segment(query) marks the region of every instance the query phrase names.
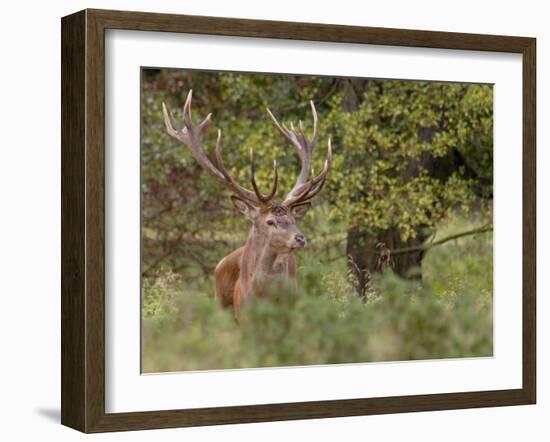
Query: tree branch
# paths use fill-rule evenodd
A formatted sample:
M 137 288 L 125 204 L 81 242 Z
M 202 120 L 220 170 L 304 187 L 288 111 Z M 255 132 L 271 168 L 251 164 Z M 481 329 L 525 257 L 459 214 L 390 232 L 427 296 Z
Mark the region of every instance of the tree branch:
M 397 255 L 417 252 L 424 251 L 445 243 L 459 238 L 493 231 L 493 225 L 484 225 L 470 230 L 457 233 L 436 241 L 431 241 L 419 246 L 395 249 L 390 249 L 390 255 Z M 324 260 L 328 262 L 343 258 L 341 254 Z M 334 240 L 332 245 L 336 245 L 345 240 L 345 238 Z M 370 252 L 374 254 L 380 254 L 379 250 L 369 249 Z
M 448 236 L 439 240 L 424 244 L 419 246 L 403 248 L 391 250 L 391 255 L 396 255 L 417 252 L 427 250 L 431 248 L 442 244 L 452 240 L 467 236 L 493 231 L 493 225 L 485 225 L 480 227 Z

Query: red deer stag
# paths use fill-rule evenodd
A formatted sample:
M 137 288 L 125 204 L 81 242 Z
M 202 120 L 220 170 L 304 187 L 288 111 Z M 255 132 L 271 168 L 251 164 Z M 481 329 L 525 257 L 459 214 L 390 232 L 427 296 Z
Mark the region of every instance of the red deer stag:
M 221 153 L 221 131 L 218 132 L 215 150 L 216 166 L 207 156 L 201 142 L 201 132 L 211 121 L 211 113 L 199 124 L 193 124 L 191 116 L 192 91 L 189 91 L 183 110 L 183 129 L 177 128 L 172 117 L 163 102 L 164 120 L 168 134 L 188 147 L 196 160 L 211 176 L 234 194 L 231 198 L 234 205 L 239 212 L 253 223 L 245 244 L 222 259 L 215 268 L 216 297 L 223 307 L 233 307 L 235 317 L 238 321 L 239 309 L 248 298 L 264 294 L 274 278 L 282 276 L 295 278 L 296 268 L 294 251 L 303 248 L 306 244 L 306 239 L 297 227 L 295 222 L 303 217 L 311 205 L 311 200 L 322 188 L 329 170 L 332 157 L 331 143 L 329 138 L 327 156 L 322 170 L 318 175 L 310 177 L 311 156 L 318 139 L 318 118 L 313 102 L 310 102 L 313 118 L 313 134 L 311 139 L 306 138 L 301 122 L 297 131 L 292 125 L 289 130 L 284 124 L 280 124 L 268 108 L 267 111 L 277 128 L 296 150 L 301 162 L 301 169 L 295 185 L 280 204 L 273 200 L 276 194 L 278 177 L 276 161 L 274 164 L 272 188 L 268 194 L 261 193 L 256 184 L 254 158 L 251 150 L 251 190 L 244 188 L 231 177 L 225 167 Z

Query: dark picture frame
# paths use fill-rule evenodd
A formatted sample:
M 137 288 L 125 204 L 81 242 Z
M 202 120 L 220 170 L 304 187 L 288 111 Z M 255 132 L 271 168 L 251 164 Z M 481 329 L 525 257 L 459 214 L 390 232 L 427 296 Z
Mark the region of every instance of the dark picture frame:
M 536 402 L 536 75 L 536 42 L 534 38 L 286 22 L 101 10 L 85 10 L 62 18 L 62 35 L 62 293 L 62 394 L 61 423 L 84 432 L 97 432 L 334 417 L 529 404 Z M 522 367 L 523 371 L 522 388 L 515 389 L 321 401 L 121 413 L 106 413 L 105 408 L 105 63 L 105 33 L 106 29 L 114 29 L 349 43 L 514 53 L 522 55 L 523 77 L 523 220 Z

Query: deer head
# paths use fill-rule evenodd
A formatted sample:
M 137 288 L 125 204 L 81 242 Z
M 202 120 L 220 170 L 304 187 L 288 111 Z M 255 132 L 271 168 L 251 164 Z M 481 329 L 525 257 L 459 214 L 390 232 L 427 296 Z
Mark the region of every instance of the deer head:
M 282 135 L 287 139 L 296 151 L 301 161 L 301 169 L 294 186 L 281 203 L 276 203 L 274 199 L 276 194 L 278 181 L 278 170 L 276 160 L 273 166 L 273 180 L 270 192 L 264 195 L 259 189 L 255 177 L 255 165 L 253 151 L 250 151 L 250 179 L 251 189 L 244 188 L 230 176 L 225 167 L 222 155 L 221 131 L 218 129 L 215 151 L 216 165 L 212 162 L 206 154 L 201 141 L 201 132 L 212 122 L 210 113 L 199 123 L 194 125 L 191 115 L 192 92 L 190 89 L 183 110 L 183 128 L 178 128 L 163 102 L 164 120 L 168 134 L 188 147 L 196 160 L 213 178 L 233 193 L 231 199 L 237 210 L 253 223 L 253 230 L 259 240 L 268 244 L 275 252 L 286 253 L 306 246 L 306 239 L 296 226 L 296 221 L 300 220 L 311 206 L 311 200 L 322 188 L 329 170 L 332 157 L 332 151 L 330 138 L 328 142 L 327 155 L 322 171 L 317 175 L 310 173 L 311 156 L 318 140 L 318 119 L 314 104 L 310 102 L 313 118 L 313 136 L 308 139 L 300 122 L 298 131 L 291 125 L 290 130 L 283 124 L 279 123 L 271 111 L 267 109 L 269 115 Z

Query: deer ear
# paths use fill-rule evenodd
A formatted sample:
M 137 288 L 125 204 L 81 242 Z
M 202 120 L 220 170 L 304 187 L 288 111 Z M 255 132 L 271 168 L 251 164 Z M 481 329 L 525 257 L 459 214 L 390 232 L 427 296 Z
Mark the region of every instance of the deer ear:
M 299 220 L 303 218 L 311 206 L 311 202 L 306 202 L 304 203 L 299 204 L 292 206 L 291 206 L 290 210 L 293 217 L 297 220 Z
M 243 199 L 237 196 L 233 195 L 232 194 L 231 199 L 236 209 L 248 219 L 254 221 L 257 216 L 259 212 L 259 209 Z

